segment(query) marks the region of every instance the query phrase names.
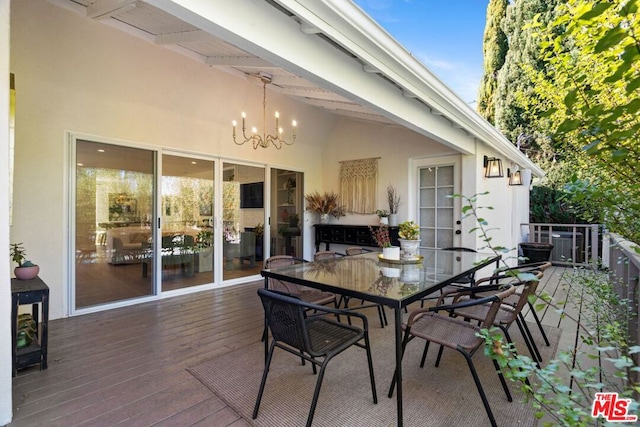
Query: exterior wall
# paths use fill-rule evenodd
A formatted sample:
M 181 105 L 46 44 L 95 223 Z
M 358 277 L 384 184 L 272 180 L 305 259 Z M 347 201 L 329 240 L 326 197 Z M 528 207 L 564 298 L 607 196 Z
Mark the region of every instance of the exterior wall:
M 240 119 L 240 111 L 247 111 L 247 117 L 262 121 L 262 85 L 219 71 L 175 53 L 43 1 L 26 0 L 12 3 L 10 69 L 16 76 L 17 86 L 15 194 L 14 220 L 10 235 L 12 241 L 24 243 L 29 255 L 41 268 L 41 277 L 51 286 L 51 319 L 66 315 L 66 301 L 68 230 L 68 164 L 65 132 L 69 131 L 132 142 L 153 148 L 161 147 L 264 164 L 268 163 L 284 168 L 301 169 L 301 159 L 319 159 L 323 143 L 334 126 L 335 116 L 291 100 L 269 90 L 267 96 L 268 106 L 277 105 L 285 118 L 294 114 L 300 123 L 296 144 L 283 150 L 267 149 L 254 150 L 250 145 L 236 146 L 231 139 L 231 121 Z M 322 188 L 322 164 L 317 162 L 304 162 L 306 188 Z
M 9 247 L 9 219 L 8 215 L 9 183 L 7 179 L 0 179 L 0 261 L 0 313 L 0 342 L 4 343 L 0 347 L 0 399 L 0 425 L 7 425 L 12 420 L 12 365 L 11 346 L 5 343 L 11 343 L 11 328 L 10 317 L 11 309 Z M 9 88 L 6 78 L 9 74 L 9 18 L 10 0 L 0 0 L 0 75 L 5 76 L 4 84 L 0 85 L 0 159 L 9 159 Z M 0 162 L 0 176 L 8 177 L 9 173 L 7 160 Z
M 51 319 L 59 318 L 67 314 L 68 192 L 67 172 L 70 165 L 65 133 L 69 131 L 132 142 L 154 149 L 159 147 L 227 159 L 302 171 L 305 175 L 304 192 L 338 189 L 339 161 L 380 156 L 378 204 L 385 208 L 385 188 L 392 182 L 399 190 L 404 201 L 400 209 L 400 219 L 408 216 L 407 193 L 410 159 L 453 155 L 454 150 L 398 125 L 386 125 L 347 119 L 295 101 L 270 90 L 267 95 L 268 107 L 276 105 L 286 121 L 294 117 L 299 123 L 297 142 L 283 149 L 254 150 L 249 146 L 236 146 L 231 140 L 231 120 L 239 120 L 240 111 L 246 111 L 249 118 L 262 119 L 262 86 L 256 82 L 214 69 L 174 52 L 42 1 L 26 0 L 12 4 L 10 72 L 15 73 L 18 84 L 17 103 L 14 223 L 10 231 L 11 241 L 24 242 L 30 257 L 41 266 L 41 277 L 51 286 Z M 500 225 L 506 234 L 511 232 L 511 192 L 505 200 L 506 179 L 490 180 L 482 178 L 482 154 L 493 155 L 479 150 L 478 156 L 462 155 L 462 193 L 468 195 L 487 190 L 492 192 L 482 204 L 499 207 L 486 216 L 492 226 Z M 314 215 L 305 214 L 303 220 L 306 236 L 303 257 L 312 258 Z M 341 219 L 341 223 L 374 223 L 374 216 L 354 216 Z M 463 225 L 463 233 L 470 228 Z

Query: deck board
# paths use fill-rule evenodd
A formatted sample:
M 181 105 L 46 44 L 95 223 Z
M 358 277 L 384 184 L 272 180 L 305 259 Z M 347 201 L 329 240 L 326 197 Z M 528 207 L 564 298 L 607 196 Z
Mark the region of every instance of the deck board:
M 196 426 L 245 427 L 250 425 L 185 370 L 213 357 L 260 341 L 263 325 L 262 308 L 255 292 L 264 282 L 256 282 L 181 296 L 108 311 L 51 321 L 49 327 L 49 369 L 40 372 L 36 367 L 20 371 L 13 381 L 14 418 L 11 427 L 40 425 L 55 426 L 84 425 Z M 551 294 L 561 296 L 560 281 L 564 269 L 555 267 L 547 271 L 540 286 Z M 549 309 L 542 313 L 543 324 L 565 327 L 567 323 Z

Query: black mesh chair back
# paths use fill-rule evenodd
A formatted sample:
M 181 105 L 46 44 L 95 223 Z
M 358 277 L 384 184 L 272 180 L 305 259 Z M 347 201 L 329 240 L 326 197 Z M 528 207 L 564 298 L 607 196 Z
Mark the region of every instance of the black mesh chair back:
M 276 347 L 312 363 L 314 373 L 318 375 L 306 426 L 311 427 L 325 370 L 330 360 L 341 352 L 354 345 L 365 349 L 369 371 L 373 401 L 377 404 L 377 398 L 366 316 L 361 314 L 307 303 L 295 297 L 259 288 L 258 293 L 265 311 L 266 323 L 272 337 L 253 414 L 253 420 L 257 417 L 274 351 Z M 362 327 L 344 324 L 327 317 L 328 314 L 357 318 L 362 323 Z M 344 386 L 349 388 L 348 378 Z M 321 368 L 317 372 L 316 367 Z

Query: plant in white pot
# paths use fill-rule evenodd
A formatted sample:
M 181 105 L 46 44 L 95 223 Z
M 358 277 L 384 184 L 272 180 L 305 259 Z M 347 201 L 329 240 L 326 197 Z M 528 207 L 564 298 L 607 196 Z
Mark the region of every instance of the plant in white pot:
M 405 260 L 414 260 L 419 258 L 418 250 L 420 242 L 420 229 L 419 225 L 412 221 L 406 221 L 399 224 L 399 238 L 401 250 L 402 251 L 401 258 Z
M 378 209 L 377 211 L 376 209 L 376 214 L 378 215 L 380 224 L 388 225 L 388 221 L 389 213 L 387 210 L 382 209 Z
M 12 261 L 19 265 L 14 270 L 15 277 L 20 280 L 27 280 L 35 278 L 39 273 L 39 267 L 26 259 L 26 251 L 22 245 L 22 243 L 14 243 L 10 245 L 10 254 Z
M 396 246 L 392 246 L 390 239 L 388 228 L 387 224 L 380 224 L 380 226 L 374 228 L 370 226 L 369 227 L 372 234 L 372 237 L 376 244 L 382 249 L 383 253 L 382 255 L 384 259 L 393 260 L 400 260 L 400 248 Z
M 389 208 L 389 219 L 388 221 L 390 226 L 398 226 L 398 212 L 401 200 L 400 196 L 397 191 L 397 190 L 393 185 L 389 184 L 387 187 L 387 197 Z

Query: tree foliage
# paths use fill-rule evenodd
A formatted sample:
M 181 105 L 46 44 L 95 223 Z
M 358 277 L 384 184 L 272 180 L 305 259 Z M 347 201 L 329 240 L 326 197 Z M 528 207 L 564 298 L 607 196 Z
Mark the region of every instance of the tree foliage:
M 539 17 L 540 22 L 546 22 L 552 19 L 554 10 L 558 0 L 517 0 L 508 6 L 505 18 L 502 22 L 502 29 L 508 37 L 508 51 L 505 58 L 505 62 L 498 74 L 497 89 L 495 103 L 495 125 L 506 137 L 515 143 L 520 142 L 517 136 L 522 135 L 527 137 L 527 142 L 531 145 L 535 145 L 536 139 L 531 137 L 535 134 L 535 127 L 532 123 L 532 118 L 527 112 L 518 98 L 523 96 L 530 98 L 537 96 L 530 76 L 526 73 L 525 69 L 530 69 L 544 73 L 544 63 L 541 59 L 537 36 L 537 31 L 527 25 L 535 16 Z
M 507 37 L 501 27 L 501 23 L 505 17 L 508 4 L 508 0 L 490 0 L 487 8 L 486 21 L 483 43 L 484 72 L 479 91 L 479 95 L 477 107 L 479 113 L 488 121 L 493 124 L 495 123 L 494 115 L 495 109 L 495 104 L 494 100 L 497 86 L 497 76 L 504 63 L 508 47 Z
M 547 22 L 542 15 L 537 15 L 526 28 L 539 37 L 538 50 L 545 65 L 543 70 L 529 65 L 522 68 L 533 83 L 533 96 L 525 90 L 519 90 L 516 96 L 522 109 L 535 118 L 535 126 L 538 131 L 549 135 L 552 146 L 563 161 L 565 171 L 572 170 L 566 188 L 575 202 L 587 206 L 599 206 L 602 210 L 599 218 L 593 218 L 604 222 L 612 230 L 640 244 L 640 223 L 636 220 L 640 214 L 640 117 L 640 24 L 637 19 L 640 0 L 610 0 L 606 2 L 589 0 L 570 0 L 557 6 L 555 19 Z

